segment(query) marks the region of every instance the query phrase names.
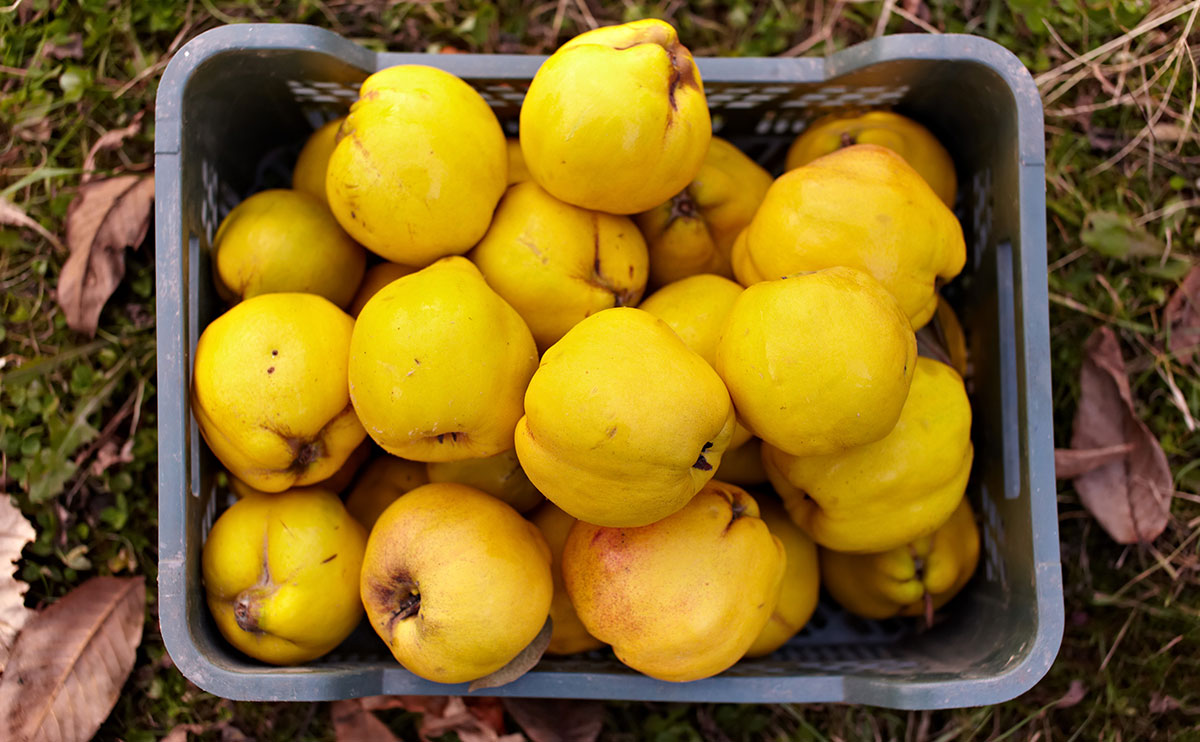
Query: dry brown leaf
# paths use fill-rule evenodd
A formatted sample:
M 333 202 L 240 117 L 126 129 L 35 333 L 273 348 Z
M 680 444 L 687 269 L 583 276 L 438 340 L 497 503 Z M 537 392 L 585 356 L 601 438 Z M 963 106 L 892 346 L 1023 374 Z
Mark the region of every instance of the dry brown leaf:
M 11 500 L 10 496 L 0 496 L 0 674 L 2 674 L 10 655 L 11 650 L 19 632 L 34 612 L 24 606 L 24 596 L 28 588 L 27 584 L 15 578 L 15 562 L 20 559 L 23 548 L 37 537 L 33 527 Z
M 447 697 L 441 696 L 405 696 L 375 696 L 359 699 L 366 710 L 371 711 L 401 708 L 414 713 L 430 713 L 440 716 L 447 703 Z
M 64 247 L 57 237 L 44 228 L 41 224 L 24 213 L 19 207 L 0 197 L 0 225 L 4 225 L 31 229 L 48 241 L 58 250 L 64 250 Z
M 179 724 L 172 728 L 159 742 L 187 742 L 190 734 L 202 734 L 210 729 L 210 725 L 197 723 L 195 724 Z
M 494 704 L 499 709 L 499 701 L 495 699 L 471 699 L 471 707 L 462 697 L 451 697 L 447 701 L 440 717 L 429 713 L 423 717 L 419 730 L 420 738 L 427 741 L 452 732 L 463 742 L 524 742 L 524 736 L 520 734 L 503 734 L 503 719 L 501 711 L 499 729 L 495 723 L 495 719 L 488 719 L 487 707 Z
M 1177 359 L 1192 366 L 1195 370 L 1200 371 L 1200 315 L 1200 265 L 1192 268 L 1182 283 L 1169 300 L 1164 311 L 1164 323 L 1168 325 L 1170 330 L 1168 349 Z
M 58 60 L 69 59 L 82 59 L 84 53 L 82 39 L 82 34 L 77 32 L 69 36 L 67 42 L 60 44 L 59 43 L 47 42 L 42 46 L 42 53 L 45 57 Z
M 1133 450 L 1133 444 L 1125 443 L 1104 448 L 1084 450 L 1060 449 L 1055 449 L 1055 460 L 1056 478 L 1061 479 L 1073 479 L 1100 467 L 1116 461 L 1122 460 Z
M 1075 478 L 1074 485 L 1085 507 L 1116 542 L 1126 544 L 1152 541 L 1166 528 L 1173 491 L 1173 479 L 1163 450 L 1151 431 L 1135 414 L 1124 361 L 1116 335 L 1109 327 L 1102 327 L 1089 338 L 1080 377 L 1081 395 L 1073 425 L 1071 448 L 1080 451 L 1130 444 L 1133 448 L 1125 458 L 1112 461 Z
M 497 671 L 471 682 L 467 689 L 469 693 L 480 689 L 500 687 L 512 682 L 525 674 L 535 666 L 541 658 L 549 644 L 552 632 L 552 621 L 548 616 L 546 621 L 539 633 L 535 637 L 520 653 Z
M 95 459 L 89 468 L 90 473 L 94 476 L 99 476 L 110 467 L 117 464 L 131 463 L 134 459 L 132 452 L 134 440 L 129 438 L 118 450 L 116 442 L 111 440 L 105 442 L 97 451 Z
M 1079 704 L 1086 696 L 1086 687 L 1081 680 L 1075 679 L 1070 682 L 1069 687 L 1065 694 L 1055 702 L 1055 706 L 1060 709 L 1069 708 Z
M 148 231 L 154 194 L 154 176 L 121 176 L 83 185 L 68 210 L 66 236 L 70 252 L 59 278 L 57 298 L 70 328 L 94 336 L 102 307 L 119 284 L 124 272 L 124 253 L 126 248 L 139 246 Z
M 335 701 L 331 707 L 331 717 L 337 742 L 398 742 L 397 738 L 383 722 L 364 706 L 360 699 Z
M 548 699 L 534 699 L 504 698 L 503 703 L 504 707 L 532 742 L 594 742 L 602 731 L 605 709 L 601 702 Z
M 95 167 L 95 159 L 100 152 L 117 149 L 128 138 L 135 135 L 141 130 L 144 111 L 139 111 L 127 126 L 109 131 L 102 135 L 92 146 L 87 153 L 83 166 L 84 175 L 82 182 L 86 183 L 92 180 Z
M 1178 700 L 1171 696 L 1162 694 L 1158 692 L 1153 692 L 1147 709 L 1152 713 L 1165 713 L 1180 709 L 1181 705 Z
M 117 701 L 118 695 L 132 668 L 143 627 L 145 603 L 145 578 L 95 577 L 80 585 L 59 601 L 30 618 L 17 639 L 7 668 L 0 682 L 0 738 L 8 742 L 84 742 L 92 738 Z

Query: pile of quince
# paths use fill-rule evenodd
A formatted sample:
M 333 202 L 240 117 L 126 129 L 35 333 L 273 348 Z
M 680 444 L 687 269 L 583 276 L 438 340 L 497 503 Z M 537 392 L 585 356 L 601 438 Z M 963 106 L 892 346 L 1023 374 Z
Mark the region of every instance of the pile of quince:
M 552 623 L 548 652 L 565 655 L 609 645 L 622 662 L 655 678 L 686 682 L 720 673 L 743 657 L 770 654 L 799 631 L 815 610 L 819 583 L 848 610 L 869 618 L 930 614 L 962 588 L 976 567 L 980 538 L 964 494 L 973 456 L 962 333 L 936 291 L 965 265 L 963 231 L 949 207 L 955 195 L 954 167 L 945 149 L 921 125 L 886 111 L 818 120 L 797 139 L 777 179 L 728 142 L 714 137 L 700 73 L 671 25 L 648 20 L 586 32 L 562 46 L 536 73 L 521 108 L 519 141 L 507 141 L 491 108 L 471 86 L 447 72 L 424 66 L 396 66 L 368 77 L 348 115 L 315 132 L 296 163 L 293 189 L 258 192 L 223 220 L 212 247 L 215 280 L 232 307 L 206 327 L 194 352 L 192 406 L 205 441 L 229 472 L 238 500 L 213 524 L 203 551 L 203 575 L 209 606 L 223 635 L 243 653 L 274 664 L 302 663 L 334 649 L 366 615 L 401 664 L 423 678 L 450 683 L 479 679 L 505 666 Z M 918 355 L 915 334 L 936 312 L 957 367 Z

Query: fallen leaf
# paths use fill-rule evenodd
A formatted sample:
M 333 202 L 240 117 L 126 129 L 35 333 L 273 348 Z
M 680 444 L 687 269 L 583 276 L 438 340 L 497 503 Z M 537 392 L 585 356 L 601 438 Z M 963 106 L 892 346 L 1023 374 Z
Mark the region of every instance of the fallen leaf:
M 337 742 L 398 742 L 397 738 L 386 725 L 373 713 L 366 709 L 362 701 L 358 699 L 336 701 L 331 706 L 331 718 Z
M 145 605 L 145 578 L 93 577 L 55 603 L 31 618 L 19 634 L 4 675 L 0 679 L 0 738 L 9 742 L 84 742 L 92 738 L 117 701 L 121 689 L 132 668 L 143 628 Z
M 440 717 L 428 713 L 423 717 L 419 730 L 419 734 L 422 740 L 428 741 L 452 732 L 463 742 L 526 742 L 522 734 L 503 734 L 503 727 L 497 728 L 483 719 L 478 712 L 478 708 L 494 701 L 498 707 L 499 703 L 497 699 L 470 699 L 474 701 L 484 701 L 484 704 L 472 703 L 477 708 L 470 708 L 462 697 L 450 697 L 447 702 Z
M 1200 311 L 1200 265 L 1191 270 L 1169 300 L 1164 310 L 1164 323 L 1168 325 L 1170 332 L 1167 346 L 1169 351 L 1182 362 L 1190 364 L 1195 370 L 1200 371 Z
M 1139 257 L 1156 257 L 1161 255 L 1165 249 L 1163 244 L 1142 227 L 1137 225 L 1128 215 L 1102 211 L 1098 211 L 1087 214 L 1080 236 L 1082 243 L 1104 256 L 1123 259 Z
M 172 728 L 159 742 L 187 742 L 189 733 L 199 735 L 210 730 L 210 725 L 206 724 L 192 723 L 194 724 L 179 724 Z
M 504 698 L 503 703 L 504 707 L 532 742 L 594 742 L 602 730 L 605 710 L 601 702 L 549 699 Z
M 1122 460 L 1133 450 L 1133 444 L 1125 443 L 1104 448 L 1083 450 L 1065 449 L 1055 449 L 1055 462 L 1056 478 L 1061 479 L 1073 479 L 1100 467 L 1116 461 Z
M 11 497 L 0 495 L 0 675 L 3 671 L 18 633 L 34 612 L 25 607 L 23 598 L 29 586 L 15 577 L 15 562 L 20 559 L 23 548 L 37 537 L 32 525 L 12 502 Z
M 541 658 L 549 644 L 552 632 L 552 619 L 548 616 L 546 621 L 539 633 L 535 637 L 521 652 L 508 663 L 494 672 L 470 683 L 468 687 L 468 693 L 481 689 L 499 687 L 512 682 L 525 674 L 536 665 Z
M 1089 338 L 1080 377 L 1081 394 L 1073 425 L 1071 448 L 1077 451 L 1100 449 L 1128 444 L 1133 447 L 1125 458 L 1112 461 L 1074 478 L 1074 485 L 1085 507 L 1116 542 L 1126 544 L 1152 541 L 1166 528 L 1173 491 L 1173 479 L 1163 450 L 1151 431 L 1135 414 L 1124 361 L 1116 335 L 1109 327 L 1102 327 Z
M 0 225 L 4 225 L 31 229 L 45 239 L 60 251 L 66 249 L 57 237 L 44 228 L 41 224 L 24 213 L 19 207 L 0 197 Z
M 1080 680 L 1076 679 L 1071 681 L 1067 692 L 1055 702 L 1055 706 L 1060 709 L 1069 708 L 1078 704 L 1085 698 L 1087 692 L 1084 683 Z
M 116 441 L 106 441 L 97 451 L 96 456 L 89 469 L 90 473 L 94 476 L 99 476 L 110 467 L 116 464 L 131 463 L 134 459 L 132 452 L 134 440 L 129 438 L 118 450 Z
M 117 149 L 126 139 L 137 134 L 141 129 L 145 111 L 139 111 L 127 126 L 106 132 L 94 143 L 87 153 L 83 166 L 84 175 L 82 182 L 86 183 L 92 180 L 95 169 L 95 161 L 99 152 Z
M 400 708 L 416 713 L 431 713 L 440 716 L 448 700 L 445 696 L 405 696 L 375 696 L 359 699 L 364 707 L 370 711 Z
M 1178 700 L 1169 695 L 1153 692 L 1147 709 L 1152 713 L 1165 713 L 1180 709 L 1181 705 Z
M 101 310 L 123 277 L 125 248 L 139 246 L 148 231 L 154 194 L 154 178 L 128 175 L 84 184 L 68 209 L 66 235 L 70 253 L 59 276 L 57 299 L 64 312 L 68 326 L 90 336 L 95 334 Z
M 82 59 L 84 53 L 82 39 L 82 34 L 77 32 L 67 37 L 67 41 L 63 43 L 46 42 L 42 48 L 42 53 L 45 57 L 58 60 L 69 59 Z

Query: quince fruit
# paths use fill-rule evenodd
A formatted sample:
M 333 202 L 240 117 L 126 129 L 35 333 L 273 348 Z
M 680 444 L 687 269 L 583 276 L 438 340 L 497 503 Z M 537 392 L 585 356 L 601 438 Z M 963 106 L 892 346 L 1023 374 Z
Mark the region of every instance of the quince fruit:
M 543 496 L 532 484 L 521 467 L 514 448 L 489 457 L 448 462 L 428 462 L 427 467 L 428 480 L 432 482 L 456 482 L 475 487 L 497 498 L 523 513 L 536 507 L 544 502 Z
M 949 207 L 953 208 L 957 186 L 954 162 L 945 148 L 928 129 L 916 121 L 895 113 L 884 111 L 873 111 L 855 116 L 829 115 L 815 121 L 798 136 L 787 153 L 785 169 L 790 170 L 807 164 L 820 157 L 856 144 L 870 144 L 885 147 L 899 154 L 926 182 L 940 199 Z
M 268 293 L 294 292 L 317 294 L 344 308 L 350 301 L 363 276 L 366 259 L 364 250 L 347 235 L 320 202 L 313 197 L 298 191 L 275 189 L 254 194 L 235 207 L 222 222 L 213 240 L 213 265 L 218 291 L 222 297 L 232 302 Z
M 726 140 L 713 136 L 700 171 L 683 190 L 655 208 L 639 215 L 636 220 L 646 238 L 650 253 L 650 284 L 662 286 L 696 274 L 711 273 L 732 279 L 731 251 L 734 239 L 751 220 L 773 180 L 769 173 Z
M 803 628 L 815 611 L 819 595 L 820 574 L 816 544 L 792 522 L 782 504 L 772 499 L 760 498 L 758 502 L 761 518 L 767 525 L 770 531 L 783 545 L 786 555 L 786 565 L 779 598 L 769 620 L 746 653 L 747 657 L 760 657 L 771 653 L 783 645 Z
M 549 614 L 553 590 L 550 550 L 539 530 L 508 505 L 472 487 L 454 483 L 431 483 L 410 491 L 387 508 L 376 523 L 368 539 L 360 581 L 361 597 L 371 624 L 403 667 L 425 679 L 446 684 L 476 680 L 503 667 L 531 642 L 542 629 Z
M 336 494 L 317 488 L 302 488 L 278 494 L 247 493 L 220 516 L 209 531 L 202 552 L 202 574 L 209 608 L 222 634 L 235 647 L 251 657 L 276 665 L 299 664 L 322 656 L 340 644 L 357 626 L 364 611 L 357 591 L 366 540 L 365 530 L 349 516 Z
M 419 461 L 450 461 L 494 455 L 513 447 L 513 429 L 522 411 L 522 396 L 538 362 L 533 338 L 519 314 L 488 286 L 474 265 L 462 257 L 451 257 L 388 284 L 365 304 L 354 326 L 349 348 L 349 388 L 354 407 L 372 439 L 392 455 Z
M 209 324 L 197 343 L 191 393 L 192 406 L 200 431 L 212 451 L 233 476 L 262 492 L 281 492 L 292 487 L 321 482 L 337 472 L 367 435 L 349 403 L 346 362 L 354 320 L 327 300 L 311 294 L 266 294 L 241 302 Z
M 443 256 L 464 253 L 483 236 L 507 184 L 507 159 L 504 134 L 492 109 L 471 86 L 448 72 L 421 65 L 403 65 L 378 71 L 363 82 L 358 98 L 340 129 L 339 139 L 328 164 L 326 188 L 330 209 L 346 231 L 363 245 L 391 262 L 422 267 Z
M 551 567 L 554 586 L 554 593 L 550 610 L 552 622 L 552 636 L 546 652 L 553 655 L 569 655 L 601 648 L 604 644 L 589 634 L 578 617 L 567 593 L 562 575 L 562 554 L 568 534 L 577 520 L 550 502 L 544 502 L 529 518 L 541 531 L 552 553 Z
M 370 463 L 362 473 L 346 500 L 346 509 L 369 533 L 381 514 L 393 502 L 408 492 L 429 482 L 424 464 L 384 454 Z
M 899 616 L 925 616 L 932 623 L 932 614 L 952 599 L 969 581 L 977 566 L 980 548 L 980 538 L 971 507 L 964 497 L 947 522 L 930 534 L 881 553 L 847 554 L 823 549 L 820 557 L 823 581 L 831 596 L 848 611 L 865 618 L 879 620 Z
M 520 111 L 520 143 L 526 164 L 533 179 L 556 198 L 581 207 L 616 214 L 635 214 L 654 208 L 684 189 L 700 170 L 711 136 L 711 122 L 700 76 L 689 50 L 680 43 L 675 28 L 660 20 L 650 19 L 590 30 L 568 41 L 543 63 L 530 84 Z
M 949 517 L 963 498 L 973 458 L 973 447 L 970 439 L 971 409 L 961 378 L 950 366 L 919 356 L 909 394 L 896 425 L 882 440 L 830 455 L 795 457 L 764 443 L 763 459 L 769 478 L 795 520 L 813 539 L 826 548 L 853 553 L 886 551 L 929 535 Z
M 952 212 L 901 156 L 883 147 L 864 144 L 844 148 L 786 173 L 774 182 L 744 234 L 735 241 L 732 260 L 737 279 L 745 285 L 805 271 L 845 265 L 871 274 L 895 297 L 915 329 L 928 322 L 936 307 L 936 281 L 952 279 L 964 268 L 966 254 L 962 228 Z
M 367 270 L 350 305 L 348 311 L 352 316 L 357 318 L 366 302 L 383 288 L 395 280 L 419 270 L 410 266 L 387 262 L 382 262 Z
M 510 186 L 528 181 L 532 179 L 524 160 L 519 140 L 510 138 L 506 140 L 507 164 L 507 185 Z
M 522 315 L 541 350 L 557 342 L 572 326 L 593 313 L 616 306 L 635 306 L 641 298 L 647 275 L 647 251 L 642 235 L 630 218 L 591 211 L 559 201 L 532 181 L 510 187 L 500 204 L 487 234 L 469 255 L 491 287 Z
M 728 668 L 744 655 L 769 620 L 779 597 L 787 559 L 784 547 L 760 518 L 756 501 L 740 488 L 714 481 L 707 484 L 683 509 L 653 524 L 636 528 L 609 528 L 580 521 L 572 527 L 563 551 L 563 575 L 570 598 L 588 632 L 612 646 L 618 659 L 634 669 L 661 680 L 681 682 L 710 677 Z
M 544 354 L 525 394 L 525 414 L 516 427 L 516 452 L 531 482 L 548 498 L 572 516 L 593 524 L 621 527 L 648 525 L 684 507 L 712 476 L 733 432 L 734 415 L 725 386 L 707 362 L 690 350 L 666 324 L 639 308 L 618 308 L 601 311 L 579 323 Z
M 838 267 L 755 284 L 737 298 L 717 348 L 716 369 L 728 387 L 742 423 L 769 444 L 794 455 L 826 454 L 876 441 L 888 434 L 900 415 L 914 371 L 917 345 L 910 324 L 894 298 L 870 275 L 848 268 Z
M 762 440 L 754 437 L 736 448 L 728 449 L 722 457 L 721 464 L 713 478 L 743 487 L 749 487 L 765 483 L 768 481 L 761 454 Z
M 328 207 L 328 199 L 326 193 L 326 178 L 329 161 L 336 144 L 341 124 L 345 120 L 344 116 L 326 123 L 311 134 L 302 148 L 295 165 L 292 178 L 292 188 L 312 196 Z

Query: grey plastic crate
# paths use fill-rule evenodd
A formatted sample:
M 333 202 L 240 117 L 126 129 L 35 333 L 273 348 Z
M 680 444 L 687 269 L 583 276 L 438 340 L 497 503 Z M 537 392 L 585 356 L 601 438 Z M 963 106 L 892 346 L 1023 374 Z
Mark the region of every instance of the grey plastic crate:
M 952 152 L 959 174 L 958 210 L 970 248 L 967 269 L 948 289 L 968 331 L 975 371 L 973 382 L 975 467 L 968 493 L 982 519 L 983 555 L 979 573 L 934 632 L 921 633 L 909 622 L 861 622 L 824 601 L 807 628 L 784 648 L 767 658 L 743 661 L 715 678 L 684 684 L 660 682 L 628 670 L 605 651 L 569 658 L 545 658 L 526 677 L 485 694 L 539 697 L 746 702 L 853 702 L 908 710 L 991 704 L 1019 695 L 1043 677 L 1056 655 L 1064 625 L 1054 482 L 1047 304 L 1042 113 L 1039 93 L 1019 61 L 1003 48 L 977 37 L 906 35 L 880 38 L 820 59 L 698 59 L 716 129 L 777 173 L 789 142 L 812 116 L 835 110 L 889 106 L 926 124 Z M 160 477 L 159 611 L 163 637 L 176 666 L 197 685 L 223 697 L 253 700 L 327 700 L 379 694 L 464 694 L 467 688 L 425 682 L 402 669 L 365 624 L 330 656 L 300 667 L 276 668 L 249 659 L 226 644 L 207 612 L 200 577 L 201 544 L 225 498 L 214 487 L 218 465 L 199 437 L 187 394 L 195 344 L 202 328 L 222 310 L 210 279 L 209 244 L 219 221 L 241 198 L 263 188 L 286 184 L 291 161 L 311 129 L 346 110 L 367 74 L 396 64 L 421 63 L 453 71 L 480 91 L 512 134 L 525 88 L 544 58 L 532 56 L 440 55 L 373 53 L 330 32 L 304 25 L 235 25 L 207 32 L 185 46 L 169 64 L 158 91 L 156 120 L 156 206 Z

